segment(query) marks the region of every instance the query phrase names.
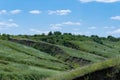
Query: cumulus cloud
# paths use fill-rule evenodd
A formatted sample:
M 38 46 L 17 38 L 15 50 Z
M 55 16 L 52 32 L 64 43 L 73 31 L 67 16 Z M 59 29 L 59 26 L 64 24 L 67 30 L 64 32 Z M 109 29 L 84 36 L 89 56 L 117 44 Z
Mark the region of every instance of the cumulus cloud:
M 72 34 L 77 35 L 83 35 L 83 33 L 82 32 L 78 32 L 74 31 L 76 32 L 72 32 Z
M 94 30 L 98 27 L 93 26 L 91 27 L 89 27 L 89 29 Z
M 13 22 L 9 21 L 5 22 L 6 21 L 0 21 L 0 29 L 5 29 L 14 27 L 18 27 L 19 25 Z
M 105 26 L 104 29 L 114 29 L 116 27 L 112 26 Z
M 61 30 L 63 25 L 61 24 L 50 24 L 51 29 L 54 30 Z
M 30 11 L 29 12 L 29 13 L 34 14 L 39 14 L 43 12 L 39 10 L 32 10 Z
M 56 14 L 57 15 L 67 15 L 72 12 L 70 11 L 72 10 L 66 9 L 68 10 L 54 10 L 56 11 L 49 10 L 48 13 L 50 15 Z
M 89 36 L 93 34 L 92 33 L 88 31 L 81 32 L 75 31 L 76 32 L 72 32 L 72 34 L 79 35 L 85 35 Z
M 15 10 L 10 11 L 11 14 L 17 14 L 21 13 L 22 10 L 17 9 Z
M 119 2 L 120 0 L 78 0 L 83 3 L 92 2 L 97 2 L 106 3 L 110 3 Z
M 78 26 L 82 24 L 80 22 L 76 22 L 66 21 L 68 22 L 64 22 L 61 24 L 65 25 L 74 26 Z
M 120 16 L 112 16 L 114 17 L 110 17 L 110 19 L 115 20 L 120 20 Z
M 35 33 L 38 34 L 42 34 L 43 33 L 48 34 L 50 32 L 48 31 L 44 31 L 37 29 L 30 29 L 30 31 Z
M 64 22 L 56 24 L 50 24 L 51 29 L 54 30 L 59 30 L 63 28 L 61 27 L 68 26 L 80 26 L 82 24 L 80 22 L 76 22 L 66 21 L 68 22 Z
M 115 34 L 120 34 L 120 28 L 118 29 L 117 29 L 113 31 L 109 31 L 106 33 L 112 35 Z
M 6 14 L 8 12 L 5 10 L 0 10 L 0 14 Z

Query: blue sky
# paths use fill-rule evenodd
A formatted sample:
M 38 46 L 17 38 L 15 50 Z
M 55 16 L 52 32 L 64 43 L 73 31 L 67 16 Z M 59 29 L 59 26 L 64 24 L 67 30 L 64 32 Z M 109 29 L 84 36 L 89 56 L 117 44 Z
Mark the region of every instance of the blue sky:
M 106 36 L 111 35 L 118 37 L 120 37 L 120 0 L 22 0 L 0 0 L 0 33 L 17 34 L 36 34 L 47 33 L 50 31 L 57 31 L 73 33 L 73 34 L 92 35 Z

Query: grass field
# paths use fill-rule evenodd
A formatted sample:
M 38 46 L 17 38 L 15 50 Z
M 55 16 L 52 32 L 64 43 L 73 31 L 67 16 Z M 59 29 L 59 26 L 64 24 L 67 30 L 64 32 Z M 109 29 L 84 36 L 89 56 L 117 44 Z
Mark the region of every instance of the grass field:
M 67 65 L 66 65 L 56 58 L 49 55 L 43 52 L 41 52 L 35 49 L 25 46 L 11 42 L 7 41 L 2 41 L 1 39 L 0 44 L 0 72 L 2 73 L 1 76 L 2 74 L 1 80 L 8 80 L 7 76 L 8 77 L 12 79 L 11 80 L 15 79 L 15 80 L 19 79 L 20 76 L 23 76 L 23 78 L 21 77 L 22 80 L 24 80 L 25 76 L 27 78 L 26 76 L 30 76 L 36 79 L 38 75 L 38 79 L 43 77 L 47 77 L 52 75 L 55 74 L 56 74 L 63 71 L 67 68 Z M 36 76 L 36 77 L 34 76 L 35 74 Z
M 86 66 L 79 68 L 74 69 L 76 70 L 72 70 L 67 72 L 63 72 L 63 73 L 52 77 L 45 80 L 72 80 L 78 77 L 81 77 L 87 75 L 85 74 L 89 74 L 96 71 L 109 68 L 116 66 L 119 66 L 120 64 L 120 56 L 110 59 L 100 62 L 96 63 Z
M 107 40 L 103 40 L 103 44 L 100 44 L 90 40 L 88 41 L 70 41 L 70 43 L 71 43 L 78 47 L 78 49 L 76 49 L 72 47 L 69 46 L 69 47 L 63 45 L 53 44 L 41 41 L 33 41 L 35 40 L 28 41 L 31 39 L 27 40 L 25 41 L 27 42 L 21 44 L 9 41 L 4 40 L 0 40 L 0 80 L 72 80 L 78 77 L 81 77 L 99 70 L 106 69 L 112 67 L 117 67 L 118 70 L 120 70 L 120 56 L 119 58 L 120 53 L 119 48 L 120 50 L 120 42 L 112 42 Z M 22 40 L 21 38 L 20 41 Z M 30 45 L 25 45 L 28 44 Z
M 97 43 L 92 41 L 71 41 L 72 43 L 77 45 L 78 47 L 79 45 L 79 50 L 80 50 L 91 53 L 92 54 L 94 54 L 105 57 L 107 58 L 116 56 L 120 54 L 119 50 L 117 49 L 111 48 L 107 46 L 100 44 Z

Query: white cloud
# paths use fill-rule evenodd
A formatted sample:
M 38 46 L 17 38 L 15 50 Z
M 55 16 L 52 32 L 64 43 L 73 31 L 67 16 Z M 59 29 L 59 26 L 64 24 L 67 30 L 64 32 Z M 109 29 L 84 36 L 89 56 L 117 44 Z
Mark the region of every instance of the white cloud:
M 78 26 L 82 24 L 79 22 L 75 22 L 67 21 L 69 22 L 64 22 L 61 24 L 66 25 L 73 26 L 71 25 L 75 26 Z
M 59 30 L 63 28 L 61 27 L 68 26 L 80 26 L 82 24 L 79 22 L 74 22 L 69 21 L 65 22 L 56 24 L 50 24 L 51 29 L 54 30 Z
M 21 13 L 22 10 L 17 9 L 15 10 L 10 11 L 11 14 L 17 14 Z
M 29 12 L 29 13 L 34 14 L 39 14 L 43 12 L 39 10 L 32 10 L 30 11 Z
M 13 22 L 10 22 L 0 21 L 0 29 L 5 29 L 14 27 L 18 27 L 19 25 Z
M 94 26 L 91 27 L 89 27 L 89 29 L 94 30 L 97 28 Z
M 92 33 L 88 31 L 82 32 L 74 31 L 76 32 L 72 32 L 72 34 L 79 35 L 85 35 L 90 36 Z
M 74 31 L 76 32 L 72 32 L 72 34 L 77 35 L 83 35 L 83 33 L 82 32 L 78 32 Z
M 62 27 L 62 24 L 50 24 L 51 29 L 50 27 L 50 29 L 55 30 L 61 30 L 62 29 L 61 25 Z
M 97 2 L 106 3 L 110 3 L 119 2 L 120 0 L 78 0 L 83 3 L 92 2 Z
M 120 28 L 118 29 L 117 29 L 113 31 L 108 31 L 107 34 L 111 35 L 116 34 L 120 34 Z
M 5 10 L 0 10 L 0 14 L 6 14 L 8 12 Z
M 115 17 L 110 17 L 110 19 L 115 20 L 120 20 L 120 16 L 113 16 Z
M 34 32 L 35 35 L 35 33 L 38 34 L 42 34 L 43 33 L 48 34 L 50 32 L 48 31 L 44 31 L 37 29 L 30 29 L 31 32 Z
M 54 14 L 59 15 L 67 15 L 72 12 L 70 11 L 72 10 L 67 9 L 65 10 L 54 10 L 56 11 L 49 10 L 48 13 L 50 15 Z
M 114 29 L 116 27 L 112 26 L 105 26 L 104 29 Z

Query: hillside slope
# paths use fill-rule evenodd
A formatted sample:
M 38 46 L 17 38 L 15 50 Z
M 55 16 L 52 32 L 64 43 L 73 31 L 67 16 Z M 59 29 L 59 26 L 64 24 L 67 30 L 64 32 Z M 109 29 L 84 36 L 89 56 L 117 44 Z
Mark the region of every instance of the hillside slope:
M 35 49 L 22 45 L 7 41 L 0 40 L 0 77 L 1 75 L 0 79 L 3 80 L 14 80 L 12 79 L 19 80 L 31 80 L 33 79 L 38 80 L 45 77 L 51 76 L 51 75 L 59 73 L 67 69 L 68 67 L 65 63 L 43 52 L 41 52 Z
M 112 39 L 112 40 L 104 38 L 100 38 L 96 36 L 88 37 L 84 36 L 80 36 L 68 34 L 63 34 L 65 35 L 43 35 L 27 36 L 29 35 L 21 36 L 23 35 L 17 36 L 12 36 L 8 38 L 8 36 L 1 36 L 6 38 L 2 39 L 4 40 L 0 40 L 0 79 L 3 80 L 54 80 L 96 80 L 97 77 L 99 77 L 99 80 L 118 80 L 120 72 L 120 64 L 119 60 L 120 52 L 120 43 L 119 39 Z
M 100 62 L 96 63 L 86 66 L 85 66 L 81 68 L 77 68 L 74 70 L 73 70 L 66 72 L 63 73 L 52 77 L 45 80 L 119 80 L 120 72 L 119 73 L 120 69 L 119 68 L 115 68 L 115 67 L 120 65 L 120 56 L 119 56 L 111 59 L 110 59 Z
M 65 62 L 67 63 L 65 64 L 68 64 L 72 67 L 76 67 L 74 68 L 81 66 L 96 62 L 97 62 L 107 59 L 103 57 L 98 55 L 92 54 L 91 54 L 88 52 L 86 52 L 78 50 L 63 46 L 59 45 L 52 44 L 40 41 L 27 40 L 23 40 L 13 39 L 15 40 L 11 40 L 11 41 L 26 45 L 34 48 L 47 53 L 55 57 L 60 59 L 58 60 L 61 60 Z

